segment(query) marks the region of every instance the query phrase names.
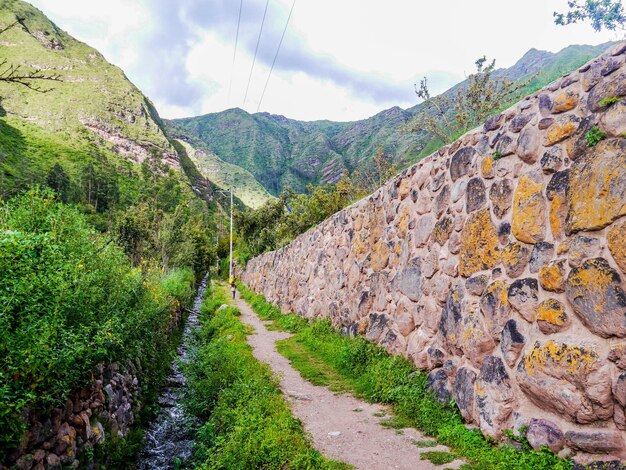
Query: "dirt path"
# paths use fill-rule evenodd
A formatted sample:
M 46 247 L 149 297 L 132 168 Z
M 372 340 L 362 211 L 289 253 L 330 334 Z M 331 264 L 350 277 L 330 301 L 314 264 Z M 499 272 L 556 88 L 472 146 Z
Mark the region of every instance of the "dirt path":
M 238 298 L 235 303 L 241 312 L 241 320 L 254 328 L 255 332 L 247 337 L 257 359 L 268 364 L 280 379 L 280 387 L 292 406 L 294 415 L 302 421 L 307 432 L 312 435 L 314 447 L 327 457 L 350 464 L 359 469 L 377 470 L 381 469 L 415 469 L 456 468 L 464 462 L 458 460 L 442 466 L 435 466 L 429 461 L 420 459 L 420 453 L 428 451 L 448 451 L 447 447 L 419 448 L 412 442 L 430 440 L 414 429 L 408 428 L 400 432 L 383 426 L 379 423 L 390 416 L 382 416 L 390 411 L 381 405 L 371 404 L 358 399 L 349 394 L 337 395 L 324 386 L 316 386 L 303 379 L 286 358 L 277 352 L 274 342 L 291 337 L 290 333 L 268 330 L 265 326 L 266 322 L 261 321 L 246 302 Z

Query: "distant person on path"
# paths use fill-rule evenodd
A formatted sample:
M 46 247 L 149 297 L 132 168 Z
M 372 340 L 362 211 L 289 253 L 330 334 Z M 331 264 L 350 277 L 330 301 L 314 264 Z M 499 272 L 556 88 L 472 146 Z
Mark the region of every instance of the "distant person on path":
M 236 285 L 234 277 L 231 277 L 230 280 L 231 289 L 232 293 L 232 298 L 234 301 L 236 294 Z

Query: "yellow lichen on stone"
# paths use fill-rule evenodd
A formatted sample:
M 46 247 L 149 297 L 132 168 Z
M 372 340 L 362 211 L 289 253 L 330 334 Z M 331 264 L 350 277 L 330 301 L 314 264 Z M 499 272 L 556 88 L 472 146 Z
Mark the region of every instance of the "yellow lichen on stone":
M 521 249 L 523 245 L 516 243 L 511 243 L 505 247 L 502 251 L 501 256 L 503 264 L 508 265 L 513 265 L 519 262 L 520 254 Z
M 508 305 L 508 290 L 506 281 L 500 280 L 489 285 L 483 296 L 492 295 L 499 300 L 500 304 Z
M 370 263 L 371 267 L 375 272 L 379 272 L 387 266 L 389 258 L 389 251 L 387 245 L 383 241 L 378 241 L 374 246 L 371 255 L 371 259 Z
M 557 255 L 562 255 L 568 252 L 570 248 L 570 243 L 569 239 L 558 245 L 556 252 Z
M 452 219 L 446 217 L 437 222 L 432 232 L 432 240 L 442 246 L 445 244 L 449 237 L 450 233 L 452 229 Z
M 561 326 L 565 324 L 567 318 L 563 304 L 555 299 L 549 299 L 540 303 L 537 309 L 537 315 L 536 317 L 537 321 L 544 321 L 554 325 Z
M 517 277 L 524 269 L 528 261 L 531 252 L 521 243 L 517 243 L 509 243 L 502 251 L 501 256 L 502 262 L 508 274 L 513 277 Z
M 561 343 L 557 343 L 551 340 L 540 347 L 538 343 L 524 358 L 524 363 L 525 369 L 529 375 L 533 375 L 535 371 L 544 369 L 549 362 L 566 373 L 580 375 L 586 375 L 598 367 L 598 354 L 594 351 L 582 346 L 573 346 Z
M 354 223 L 354 229 L 357 233 L 358 232 L 361 230 L 363 224 L 363 220 L 362 217 L 359 216 L 355 218 Z
M 550 264 L 552 265 L 543 266 L 539 271 L 538 277 L 540 285 L 547 291 L 556 292 L 564 292 L 565 288 L 565 271 L 563 265 L 560 263 Z
M 594 147 L 589 149 L 586 154 L 575 161 L 570 174 L 570 182 L 567 194 L 568 213 L 567 224 L 568 233 L 602 229 L 618 218 L 626 214 L 626 139 L 611 139 L 602 141 Z
M 566 200 L 564 196 L 557 194 L 550 203 L 550 209 L 549 216 L 550 224 L 553 236 L 555 239 L 559 239 L 563 237 L 564 233 L 565 220 L 567 209 Z
M 500 252 L 498 246 L 498 238 L 496 229 L 491 220 L 490 214 L 488 209 L 483 209 L 470 215 L 461 233 L 461 245 L 459 257 L 459 271 L 462 277 L 468 277 L 477 272 L 482 270 L 494 268 L 500 261 Z
M 405 199 L 408 195 L 410 191 L 410 182 L 408 178 L 404 178 L 401 182 L 400 186 L 399 187 L 399 195 L 401 200 Z
M 367 317 L 360 319 L 357 329 L 357 334 L 361 335 L 365 335 L 368 329 L 369 325 L 369 321 Z
M 617 223 L 609 229 L 607 236 L 608 247 L 616 263 L 622 271 L 624 273 L 626 273 L 626 220 L 623 220 Z
M 352 250 L 355 254 L 359 255 L 364 253 L 365 249 L 364 248 L 364 244 L 360 237 L 356 236 L 353 241 L 351 245 Z
M 545 202 L 542 192 L 542 181 L 540 176 L 536 174 L 526 174 L 521 176 L 517 187 L 514 194 L 512 221 L 512 233 L 519 240 L 526 243 L 533 244 L 544 240 L 545 236 Z
M 573 121 L 568 121 L 564 123 L 555 123 L 546 134 L 544 145 L 549 146 L 553 145 L 569 137 L 577 130 L 577 126 Z
M 406 238 L 408 233 L 409 219 L 409 211 L 408 207 L 404 207 L 401 212 L 397 224 L 398 236 L 402 239 Z
M 494 159 L 490 156 L 486 156 L 483 160 L 481 166 L 481 170 L 483 177 L 487 179 L 492 178 L 493 178 L 494 174 L 494 168 L 493 170 L 494 163 Z
M 604 314 L 606 305 L 605 300 L 608 290 L 613 284 L 613 276 L 611 272 L 606 270 L 598 260 L 590 260 L 585 263 L 586 269 L 573 270 L 567 281 L 575 288 L 580 287 L 584 293 L 584 297 L 596 300 L 594 307 L 595 312 L 599 314 Z M 583 295 L 579 293 L 577 298 Z
M 578 102 L 578 94 L 574 92 L 567 92 L 563 91 L 556 96 L 553 103 L 552 110 L 555 113 L 559 113 L 571 110 L 577 106 Z

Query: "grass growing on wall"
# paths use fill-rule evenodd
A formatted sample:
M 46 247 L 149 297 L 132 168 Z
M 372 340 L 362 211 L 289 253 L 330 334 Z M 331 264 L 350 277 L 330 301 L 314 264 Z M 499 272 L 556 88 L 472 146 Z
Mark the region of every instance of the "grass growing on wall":
M 359 337 L 342 336 L 334 330 L 328 319 L 308 321 L 294 314 L 284 315 L 262 297 L 239 285 L 241 295 L 262 319 L 275 321 L 276 326 L 294 333 L 292 337 L 279 343 L 279 351 L 292 361 L 292 365 L 307 379 L 319 384 L 347 390 L 371 402 L 391 404 L 397 416 L 429 436 L 435 437 L 440 443 L 448 446 L 457 454 L 466 458 L 472 464 L 466 468 L 485 469 L 572 469 L 572 462 L 560 459 L 548 450 L 535 452 L 520 438 L 524 451 L 517 450 L 510 446 L 497 446 L 478 431 L 466 428 L 454 403 L 442 404 L 427 390 L 427 374 L 416 370 L 405 358 L 390 355 L 382 348 Z
M 326 459 L 312 447 L 310 439 L 299 420 L 293 417 L 287 404 L 269 367 L 255 359 L 245 338 L 251 331 L 238 320 L 239 311 L 235 307 L 219 308 L 228 303 L 224 291 L 220 289 L 210 292 L 201 309 L 201 327 L 189 362 L 184 367 L 188 388 L 185 397 L 185 403 L 189 412 L 205 422 L 196 430 L 196 448 L 191 464 L 200 468 L 223 469 L 245 469 L 256 468 L 279 469 L 345 469 L 349 466 Z

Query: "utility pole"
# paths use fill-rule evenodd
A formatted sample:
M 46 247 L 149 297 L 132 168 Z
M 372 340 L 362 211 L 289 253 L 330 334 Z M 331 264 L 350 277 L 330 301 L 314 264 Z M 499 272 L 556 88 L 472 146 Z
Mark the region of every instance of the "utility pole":
M 230 259 L 229 280 L 231 284 L 234 281 L 233 272 L 233 193 L 232 188 L 229 188 L 230 194 Z

